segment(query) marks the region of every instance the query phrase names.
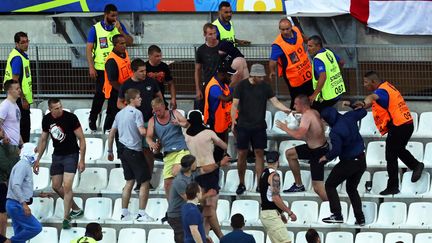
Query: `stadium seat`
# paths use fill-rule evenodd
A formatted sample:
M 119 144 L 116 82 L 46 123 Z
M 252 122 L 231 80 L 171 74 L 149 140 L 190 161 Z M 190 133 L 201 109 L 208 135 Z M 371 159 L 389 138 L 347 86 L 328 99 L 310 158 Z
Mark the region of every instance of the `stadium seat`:
M 371 176 L 369 171 L 365 171 L 362 176 L 358 185 L 357 190 L 360 196 L 361 196 L 366 193 L 367 193 L 365 185 L 367 181 L 371 181 Z M 341 186 L 340 191 L 341 196 L 347 196 L 346 187 L 346 181 L 344 181 Z
M 377 128 L 376 127 L 373 117 L 372 112 L 368 112 L 366 116 L 361 120 L 360 129 L 359 128 L 360 133 L 362 136 L 373 137 L 379 137 L 381 136 Z
M 256 243 L 265 243 L 265 236 L 263 231 L 257 230 L 245 230 L 244 232 L 253 236 L 255 240 Z M 270 243 L 269 241 L 266 242 Z
M 229 193 L 235 193 L 239 184 L 239 178 L 238 174 L 237 169 L 232 169 L 227 172 L 226 177 L 225 185 L 222 191 L 222 192 Z M 254 174 L 252 170 L 248 169 L 247 169 L 245 173 L 245 183 L 246 189 L 247 191 L 251 191 L 253 190 L 254 180 Z
M 317 221 L 320 227 L 326 226 L 330 227 L 334 227 L 334 225 L 322 222 L 322 219 L 328 217 L 332 214 L 330 210 L 330 208 L 329 201 L 323 201 L 320 206 L 319 214 L 318 219 Z M 346 202 L 342 201 L 341 202 L 341 212 L 343 216 L 344 222 L 345 223 L 347 222 L 348 214 L 348 205 Z
M 118 239 L 118 243 L 146 243 L 146 230 L 141 228 L 122 228 L 119 232 Z M 158 243 L 162 243 L 164 241 L 161 241 Z
M 49 168 L 45 167 L 39 167 L 39 171 L 38 175 L 37 175 L 33 173 L 33 190 L 36 191 L 41 191 L 48 188 L 50 184 L 50 177 Z
M 68 230 L 62 229 L 60 233 L 60 238 L 59 243 L 69 243 L 73 240 L 83 236 L 85 235 L 85 228 L 83 227 L 73 227 L 70 229 L 66 229 Z
M 384 202 L 380 204 L 378 218 L 376 222 L 376 223 L 370 225 L 371 228 L 393 228 L 398 227 L 401 225 L 405 224 L 407 216 L 407 207 L 405 203 L 401 202 Z
M 414 243 L 421 243 L 432 242 L 432 233 L 420 233 L 416 234 Z
M 107 224 L 133 224 L 133 220 L 136 216 L 138 212 L 139 202 L 138 198 L 130 198 L 128 206 L 128 209 L 130 213 L 131 217 L 129 220 L 121 220 L 122 208 L 122 198 L 117 198 L 115 201 L 112 216 L 110 219 L 105 220 L 106 225 Z
M 245 219 L 245 225 L 247 226 L 251 226 L 260 225 L 261 223 L 259 219 L 260 207 L 259 202 L 255 200 L 236 200 L 232 202 L 232 204 L 230 218 L 235 214 L 239 213 L 243 215 Z
M 114 193 L 117 194 L 121 194 L 122 192 L 123 187 L 125 186 L 126 180 L 124 179 L 123 168 L 114 168 L 110 170 L 110 174 L 109 176 L 108 183 L 107 187 L 101 190 L 101 193 L 104 194 L 110 194 Z
M 378 212 L 378 208 L 377 203 L 368 201 L 362 201 L 362 210 L 365 217 L 365 221 L 366 225 L 372 224 L 376 222 Z M 347 223 L 349 225 L 354 225 L 356 220 L 353 209 L 352 205 L 350 205 L 349 213 Z
M 103 144 L 103 140 L 100 138 L 86 138 L 86 146 L 85 163 L 96 163 L 96 161 L 101 159 L 103 155 L 103 148 L 104 150 Z
M 103 239 L 100 241 L 105 242 L 110 242 L 115 243 L 117 240 L 117 234 L 116 229 L 112 228 L 102 227 Z
M 367 166 L 370 167 L 382 167 L 386 166 L 385 151 L 385 141 L 372 141 L 367 144 L 366 158 Z
M 308 226 L 312 224 L 317 223 L 318 219 L 318 203 L 314 201 L 310 201 L 300 200 L 301 201 L 296 201 L 292 202 L 291 206 L 291 210 L 296 213 L 297 219 L 298 220 L 291 222 L 291 221 L 288 223 L 294 227 L 297 226 Z
M 175 109 L 183 116 L 185 117 L 185 111 L 182 109 L 177 109 L 179 108 Z
M 279 151 L 280 159 L 279 157 L 280 166 L 289 166 L 288 161 L 285 154 L 286 150 L 299 145 L 305 144 L 307 142 L 300 140 L 288 140 L 286 141 L 282 141 L 279 146 Z M 306 162 L 303 160 L 299 160 L 299 162 Z
M 213 230 L 210 230 L 209 233 L 209 237 L 212 239 L 213 243 L 220 243 L 219 239 L 216 235 Z M 231 232 L 230 230 L 221 229 L 222 233 L 225 235 Z
M 81 109 L 77 109 L 73 112 L 77 117 L 81 125 L 84 134 L 91 134 L 92 132 L 89 126 L 89 122 L 90 108 L 83 108 Z
M 54 200 L 53 198 L 49 198 L 33 197 L 33 203 L 29 206 L 33 215 L 38 221 L 42 222 L 46 222 L 48 218 L 52 217 L 54 212 Z
M 270 111 L 266 110 L 265 117 L 265 119 L 267 127 L 266 131 L 269 132 L 271 132 L 272 128 L 272 113 Z
M 219 172 L 219 187 L 222 188 L 224 187 L 225 183 L 225 174 L 224 170 L 220 169 Z
M 356 234 L 355 243 L 366 243 L 364 242 L 371 243 L 383 243 L 383 241 L 384 237 L 382 233 L 376 232 L 360 232 Z
M 431 227 L 432 225 L 432 218 L 428 212 L 432 212 L 432 203 L 430 202 L 414 202 L 409 205 L 408 215 L 407 220 L 405 224 L 400 227 L 403 228 L 417 228 L 426 229 Z
M 219 199 L 217 203 L 217 210 L 216 212 L 219 223 L 222 225 L 223 222 L 230 222 L 230 202 L 227 200 L 223 199 Z
M 326 234 L 326 242 L 333 242 L 335 243 L 339 242 L 348 243 L 352 243 L 354 242 L 354 238 L 353 233 L 349 232 L 337 231 L 339 232 L 330 232 Z
M 115 141 L 113 143 L 113 151 L 114 159 L 113 161 L 109 161 L 108 158 L 108 140 L 106 140 L 104 147 L 103 153 L 100 159 L 96 161 L 96 163 L 111 164 L 120 164 L 121 162 L 117 155 L 117 147 Z
M 384 190 L 387 186 L 388 175 L 387 171 L 378 171 L 373 174 L 372 186 L 371 193 L 376 195 L 380 197 L 386 197 L 378 194 Z M 400 180 L 400 176 L 399 174 L 399 178 Z M 391 196 L 390 194 L 389 197 Z
M 85 204 L 84 217 L 76 220 L 77 223 L 86 223 L 93 222 L 104 223 L 105 219 L 110 219 L 112 215 L 112 207 L 113 207 L 111 198 L 97 197 L 91 197 L 86 200 Z
M 35 237 L 30 240 L 29 243 L 48 243 L 46 242 L 53 243 L 58 243 L 58 233 L 57 228 L 53 227 L 43 227 L 41 232 Z
M 145 210 L 147 214 L 155 220 L 154 222 L 139 222 L 135 220 L 134 221 L 135 224 L 161 224 L 161 219 L 166 216 L 165 215 L 167 211 L 168 207 L 168 202 L 166 198 L 149 198 L 147 204 L 147 206 Z
M 288 134 L 284 131 L 283 131 L 277 127 L 275 123 L 279 120 L 280 121 L 285 122 L 288 118 L 288 114 L 282 111 L 277 111 L 275 114 L 273 121 L 272 132 L 272 133 L 277 134 Z
M 40 162 L 43 163 L 51 163 L 52 161 L 52 154 L 54 151 L 53 143 L 52 139 L 49 139 L 49 140 L 46 147 L 45 152 L 42 157 Z
M 420 142 L 409 141 L 406 147 L 407 150 L 411 152 L 411 153 L 418 161 L 422 161 L 422 160 L 424 156 L 423 144 L 424 143 Z M 399 158 L 398 160 L 398 166 L 403 168 L 407 168 L 407 167 Z
M 413 136 L 418 137 L 423 137 L 432 138 L 432 130 L 430 127 L 430 123 L 432 120 L 432 112 L 423 112 L 420 114 L 419 125 L 418 123 L 418 128 L 413 134 Z
M 295 235 L 294 232 L 290 231 L 288 231 L 288 234 L 291 240 L 291 243 L 296 243 L 295 239 Z M 273 243 L 270 239 L 268 234 L 267 233 L 266 239 L 266 243 Z M 323 243 L 323 239 L 321 242 Z
M 80 178 L 80 182 L 78 186 L 74 191 L 76 192 L 83 193 L 100 193 L 101 189 L 106 189 L 108 180 L 107 175 L 107 169 L 105 168 L 89 167 L 91 168 L 86 168 L 84 172 L 82 172 Z
M 50 217 L 46 219 L 47 222 L 52 223 L 60 223 L 63 221 L 64 215 L 64 206 L 63 199 L 59 197 L 60 198 L 57 198 L 55 205 L 54 214 Z M 75 197 L 73 198 L 78 207 L 82 209 L 83 207 L 83 202 L 82 198 L 78 197 Z
M 422 194 L 429 192 L 430 186 L 430 174 L 427 172 L 423 172 L 420 179 L 416 182 L 415 183 L 411 182 L 412 172 L 413 171 L 411 171 L 403 173 L 401 188 L 401 193 L 397 195 L 399 196 L 406 197 L 422 197 Z
M 295 243 L 308 243 L 305 237 L 306 231 L 299 231 L 296 235 L 295 239 Z M 322 243 L 324 243 L 324 233 L 319 231 L 318 232 L 318 233 Z M 332 243 L 334 242 L 329 242 Z
M 386 234 L 384 243 L 391 243 L 400 242 L 398 241 L 405 243 L 413 243 L 413 236 L 411 233 L 397 232 L 391 232 L 393 233 L 388 233 Z
M 309 170 L 301 170 L 300 172 L 303 184 L 307 193 L 309 190 L 310 192 L 312 187 L 311 174 Z M 282 190 L 284 190 L 288 189 L 293 185 L 294 181 L 295 181 L 293 176 L 292 171 L 288 170 L 285 174 L 283 186 Z M 306 192 L 300 192 L 298 193 L 289 193 L 289 195 L 296 195 L 303 194 Z
M 41 109 L 34 108 L 30 108 L 30 122 L 31 124 L 30 133 L 35 133 L 40 134 L 42 131 L 42 123 L 43 113 Z
M 171 229 L 166 228 L 162 229 L 152 229 L 149 231 L 148 238 L 148 242 L 151 243 L 155 242 L 156 243 L 175 243 L 174 238 L 174 231 Z
M 63 111 L 71 112 L 71 110 L 67 108 L 63 108 Z M 44 115 L 46 115 L 50 112 L 48 108 L 47 110 L 46 110 Z
M 430 142 L 426 144 L 424 152 L 424 156 L 423 160 L 422 160 L 425 166 L 425 168 L 432 168 L 432 142 Z M 430 130 L 432 130 L 431 128 Z

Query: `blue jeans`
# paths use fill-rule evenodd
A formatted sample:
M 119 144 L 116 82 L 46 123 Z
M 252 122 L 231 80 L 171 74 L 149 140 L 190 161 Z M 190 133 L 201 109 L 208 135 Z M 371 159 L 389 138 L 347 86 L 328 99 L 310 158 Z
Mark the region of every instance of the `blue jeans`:
M 25 243 L 26 241 L 31 239 L 37 235 L 42 231 L 42 226 L 40 223 L 33 215 L 27 216 L 24 214 L 24 210 L 22 204 L 15 200 L 7 199 L 6 204 L 6 209 L 7 213 L 12 220 L 12 224 L 14 231 L 14 236 L 10 238 L 13 243 Z

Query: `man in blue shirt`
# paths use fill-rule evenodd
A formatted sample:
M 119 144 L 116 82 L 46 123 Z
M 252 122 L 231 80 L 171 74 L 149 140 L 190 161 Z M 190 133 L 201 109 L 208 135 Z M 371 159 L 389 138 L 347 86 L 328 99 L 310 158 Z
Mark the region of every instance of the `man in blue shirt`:
M 360 197 L 357 190 L 357 187 L 363 174 L 366 169 L 366 163 L 364 151 L 364 142 L 359 132 L 357 123 L 368 113 L 363 108 L 348 112 L 343 115 L 339 114 L 335 108 L 331 107 L 325 107 L 321 113 L 321 117 L 328 123 L 331 128 L 329 136 L 331 140 L 332 148 L 328 153 L 320 158 L 320 163 L 325 163 L 334 159 L 339 155 L 340 162 L 334 167 L 325 183 L 325 187 L 330 206 L 331 216 L 321 220 L 326 223 L 343 223 L 343 217 L 341 210 L 340 200 L 336 189 L 342 182 L 346 180 L 346 189 L 354 210 L 354 214 L 356 218 L 355 224 L 361 226 L 365 225 L 365 219 L 362 210 L 362 205 Z
M 186 192 L 187 203 L 181 206 L 181 214 L 182 222 L 184 233 L 184 243 L 202 243 L 206 242 L 206 236 L 203 221 L 203 216 L 198 207 L 197 206 L 202 194 L 199 185 L 195 182 L 191 182 L 186 188 L 185 194 Z
M 250 243 L 254 243 L 256 242 L 253 236 L 249 234 L 245 233 L 244 234 L 243 228 L 245 225 L 245 221 L 243 215 L 239 213 L 235 214 L 231 217 L 231 226 L 234 230 L 230 233 L 221 238 L 220 243 L 231 243 L 235 242 Z
M 112 35 L 116 33 L 123 35 L 128 46 L 133 45 L 133 39 L 127 31 L 125 26 L 118 20 L 118 14 L 117 7 L 112 4 L 106 4 L 104 11 L 104 19 L 91 27 L 88 36 L 86 48 L 86 56 L 89 67 L 89 75 L 92 80 L 96 80 L 96 88 L 92 103 L 89 119 L 89 126 L 91 130 L 95 131 L 97 130 L 96 123 L 97 117 L 101 110 L 105 100 L 105 98 L 102 90 L 104 82 L 104 62 L 109 53 L 112 49 Z M 97 27 L 101 25 L 101 28 Z

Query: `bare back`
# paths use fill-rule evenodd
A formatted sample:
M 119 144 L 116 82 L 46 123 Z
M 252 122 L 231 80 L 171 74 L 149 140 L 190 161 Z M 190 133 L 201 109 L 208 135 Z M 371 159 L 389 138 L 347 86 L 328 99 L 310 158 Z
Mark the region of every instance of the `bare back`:
M 324 126 L 322 122 L 319 114 L 316 110 L 312 109 L 308 109 L 303 113 L 299 127 L 301 129 L 306 129 L 307 131 L 304 139 L 308 145 L 308 147 L 312 149 L 317 148 L 323 146 L 326 142 L 326 140 L 324 132 Z

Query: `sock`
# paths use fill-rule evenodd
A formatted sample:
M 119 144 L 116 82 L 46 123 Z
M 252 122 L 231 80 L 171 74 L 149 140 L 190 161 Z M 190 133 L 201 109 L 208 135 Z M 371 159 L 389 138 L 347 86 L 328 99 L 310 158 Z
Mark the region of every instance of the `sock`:
M 128 208 L 122 208 L 122 215 L 124 216 L 128 216 L 129 214 Z
M 142 217 L 143 216 L 146 214 L 145 209 L 139 209 L 138 211 L 138 215 L 139 213 Z

